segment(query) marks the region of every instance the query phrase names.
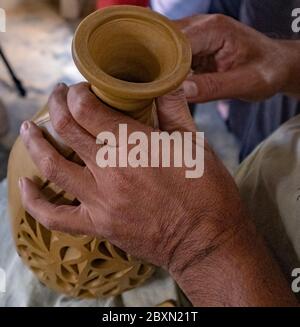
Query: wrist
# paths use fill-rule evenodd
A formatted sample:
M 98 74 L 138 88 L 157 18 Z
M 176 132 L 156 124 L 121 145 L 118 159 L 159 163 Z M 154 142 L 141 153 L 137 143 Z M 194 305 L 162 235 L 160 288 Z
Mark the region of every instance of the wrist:
M 196 228 L 188 229 L 183 235 L 177 246 L 173 251 L 168 264 L 167 269 L 176 281 L 177 280 L 184 276 L 186 271 L 192 267 L 201 265 L 206 260 L 210 260 L 221 248 L 225 248 L 230 240 L 240 234 L 244 228 L 244 224 L 248 220 L 240 218 L 244 217 L 244 210 L 242 206 L 237 206 L 234 213 L 228 208 L 224 208 L 217 213 L 213 217 L 208 214 L 207 213 L 198 217 L 199 224 Z M 227 215 L 228 211 L 231 215 Z
M 254 232 L 249 230 L 249 221 L 245 219 L 246 223 L 238 226 L 230 231 L 229 230 L 218 239 L 218 242 L 212 241 L 211 246 L 199 252 L 199 255 L 194 257 L 189 260 L 185 260 L 184 265 L 172 266 L 169 271 L 171 275 L 194 306 L 212 306 L 235 305 L 230 297 L 230 284 L 232 284 L 236 273 L 239 274 L 239 271 L 232 271 L 242 263 L 234 260 L 242 254 L 249 251 L 244 249 L 249 247 L 256 242 L 256 237 Z
M 190 263 L 180 270 L 170 270 L 171 275 L 175 279 L 179 286 L 194 306 L 294 306 L 298 304 L 293 294 L 279 267 L 270 254 L 264 243 L 263 239 L 257 232 L 249 216 L 243 216 L 243 224 L 231 233 L 226 241 L 221 243 L 205 256 L 196 257 Z

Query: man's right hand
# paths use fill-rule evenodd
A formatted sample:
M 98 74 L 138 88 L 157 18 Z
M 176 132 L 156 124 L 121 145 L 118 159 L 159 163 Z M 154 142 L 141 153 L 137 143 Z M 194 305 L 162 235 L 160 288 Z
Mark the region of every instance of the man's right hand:
M 184 89 L 189 102 L 205 102 L 220 99 L 240 99 L 254 101 L 265 99 L 279 92 L 291 93 L 296 95 L 300 94 L 299 78 L 300 68 L 298 64 L 299 59 L 300 43 L 296 41 L 280 41 L 272 39 L 233 19 L 222 15 L 199 15 L 175 22 L 183 31 L 191 42 L 193 54 L 193 72 L 184 83 Z

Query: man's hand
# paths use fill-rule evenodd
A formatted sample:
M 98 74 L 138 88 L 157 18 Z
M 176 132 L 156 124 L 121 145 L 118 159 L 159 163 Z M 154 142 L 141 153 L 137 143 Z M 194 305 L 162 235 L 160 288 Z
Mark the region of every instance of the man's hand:
M 47 201 L 39 189 L 33 182 L 26 178 L 20 179 L 20 188 L 23 205 L 30 214 L 49 229 L 72 233 L 103 236 L 122 249 L 135 256 L 168 269 L 194 305 L 292 305 L 296 303 L 279 269 L 271 257 L 244 210 L 236 187 L 232 178 L 207 145 L 205 145 L 205 165 L 204 176 L 198 179 L 185 179 L 185 168 L 99 168 L 96 163 L 96 136 L 103 131 L 113 131 L 118 137 L 118 127 L 120 123 L 127 123 L 129 132 L 142 131 L 148 135 L 153 129 L 105 106 L 90 92 L 88 84 L 80 84 L 69 88 L 63 84 L 57 87 L 51 97 L 49 104 L 52 126 L 67 145 L 74 149 L 84 162 L 86 166 L 81 166 L 62 157 L 45 139 L 40 129 L 32 122 L 25 122 L 21 129 L 21 136 L 32 158 L 42 175 L 76 197 L 80 202 L 79 206 L 56 205 Z M 160 129 L 166 131 L 196 131 L 195 126 L 190 115 L 183 91 L 178 91 L 158 99 L 157 104 Z
M 183 31 L 191 42 L 193 57 L 193 71 L 184 84 L 184 89 L 189 102 L 205 102 L 220 99 L 240 99 L 252 101 L 265 99 L 279 92 L 283 92 L 300 95 L 299 76 L 300 70 L 299 59 L 300 43 L 296 41 L 282 41 L 274 40 L 231 18 L 221 15 L 199 15 L 175 22 Z
M 225 238 L 234 231 L 239 222 L 236 218 L 240 210 L 240 201 L 238 192 L 231 177 L 210 149 L 206 148 L 205 160 L 206 172 L 203 178 L 193 180 L 185 178 L 185 168 L 100 168 L 96 163 L 96 154 L 99 149 L 95 139 L 100 132 L 111 131 L 118 137 L 119 124 L 124 123 L 128 124 L 128 132 L 142 131 L 149 135 L 153 129 L 109 108 L 100 102 L 90 90 L 88 83 L 69 87 L 61 84 L 53 93 L 48 104 L 53 127 L 66 144 L 76 151 L 87 166 L 82 167 L 63 158 L 44 138 L 40 129 L 32 122 L 25 122 L 21 129 L 21 136 L 31 156 L 42 175 L 69 193 L 77 197 L 81 204 L 77 206 L 57 206 L 46 201 L 36 186 L 28 179 L 21 179 L 22 200 L 27 211 L 49 229 L 75 233 L 106 237 L 113 243 L 131 254 L 160 266 L 182 269 L 185 263 L 198 254 L 199 250 L 206 254 L 207 249 L 218 245 Z M 195 132 L 196 128 L 189 112 L 183 92 L 178 91 L 157 100 L 160 129 L 169 132 L 178 131 L 182 132 L 187 131 Z M 235 215 L 230 214 L 234 209 Z

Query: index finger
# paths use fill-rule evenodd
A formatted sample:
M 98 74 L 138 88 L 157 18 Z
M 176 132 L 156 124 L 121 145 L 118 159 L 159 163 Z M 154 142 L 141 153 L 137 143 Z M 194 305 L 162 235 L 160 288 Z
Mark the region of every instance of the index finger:
M 176 26 L 182 30 L 182 31 L 187 37 L 190 42 L 192 50 L 193 55 L 200 55 L 204 56 L 213 54 L 217 52 L 223 46 L 224 42 L 224 35 L 222 34 L 226 32 L 226 26 L 230 18 L 223 15 L 217 14 L 212 15 L 201 15 L 193 16 L 176 21 L 174 21 Z
M 149 130 L 149 127 L 116 110 L 109 107 L 99 100 L 94 93 L 90 90 L 90 85 L 87 83 L 79 83 L 81 84 L 74 85 L 70 87 L 67 97 L 68 107 L 74 120 L 85 130 L 95 137 L 97 137 L 100 132 L 112 132 L 116 137 L 118 134 L 120 124 L 127 124 L 129 129 L 132 131 L 144 131 Z
M 51 123 L 56 133 L 62 138 L 66 145 L 73 149 L 85 163 L 86 165 L 93 164 L 96 156 L 97 150 L 96 139 L 79 125 L 73 118 L 68 109 L 67 104 L 67 96 L 68 88 L 66 85 L 60 84 L 54 91 L 50 96 L 48 104 L 51 121 Z
M 200 21 L 206 17 L 208 15 L 204 15 L 200 14 L 202 15 L 195 15 L 187 17 L 181 19 L 173 20 L 173 23 L 176 27 L 184 32 L 186 28 L 187 28 L 195 23 Z

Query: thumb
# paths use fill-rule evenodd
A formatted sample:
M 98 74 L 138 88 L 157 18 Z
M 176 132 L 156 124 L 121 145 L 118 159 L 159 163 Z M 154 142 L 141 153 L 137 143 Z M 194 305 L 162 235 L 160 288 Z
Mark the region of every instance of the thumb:
M 157 111 L 160 129 L 164 131 L 170 132 L 175 131 L 196 131 L 196 127 L 192 118 L 183 89 L 178 89 L 170 93 L 157 99 Z
M 228 72 L 218 72 L 214 73 L 198 74 L 190 75 L 187 80 L 183 83 L 183 87 L 185 95 L 189 102 L 198 102 L 198 103 L 211 101 L 216 100 L 234 98 L 240 98 L 244 96 L 249 90 L 249 85 L 247 81 L 249 79 L 244 80 L 242 72 L 234 71 Z

